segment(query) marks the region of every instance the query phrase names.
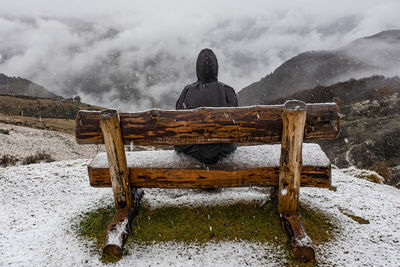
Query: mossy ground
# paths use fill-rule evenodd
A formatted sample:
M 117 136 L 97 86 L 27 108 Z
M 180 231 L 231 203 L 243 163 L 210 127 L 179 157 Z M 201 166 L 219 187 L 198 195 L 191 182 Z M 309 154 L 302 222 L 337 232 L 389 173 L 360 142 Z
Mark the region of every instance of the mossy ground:
M 170 241 L 189 243 L 205 243 L 211 241 L 216 242 L 226 240 L 240 240 L 283 245 L 287 244 L 287 237 L 281 226 L 279 217 L 276 213 L 275 209 L 270 201 L 264 204 L 256 203 L 239 203 L 227 205 L 192 207 L 178 207 L 174 206 L 151 209 L 141 207 L 138 216 L 133 219 L 132 226 L 132 233 L 129 237 L 128 244 L 134 242 L 140 242 L 144 243 Z M 99 249 L 103 247 L 107 227 L 115 212 L 115 208 L 101 208 L 84 215 L 79 226 L 79 232 L 84 237 L 94 239 Z M 329 241 L 332 237 L 332 231 L 333 223 L 326 215 L 312 210 L 302 205 L 299 210 L 307 233 L 316 245 Z M 290 265 L 300 264 L 290 259 L 289 246 L 285 246 Z M 107 262 L 114 261 L 117 259 L 101 258 Z

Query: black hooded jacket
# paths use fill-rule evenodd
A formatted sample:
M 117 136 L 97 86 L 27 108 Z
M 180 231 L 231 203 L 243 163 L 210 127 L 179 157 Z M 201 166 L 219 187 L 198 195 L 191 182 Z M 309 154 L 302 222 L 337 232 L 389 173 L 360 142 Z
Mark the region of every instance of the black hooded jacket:
M 234 107 L 238 106 L 237 98 L 233 88 L 223 83 L 218 81 L 218 65 L 217 58 L 211 49 L 203 49 L 199 54 L 197 60 L 196 69 L 198 81 L 185 87 L 180 96 L 176 104 L 176 109 L 192 109 L 200 107 Z M 175 151 L 182 152 L 189 154 L 204 163 L 211 164 L 216 162 L 221 158 L 236 149 L 236 145 L 231 143 L 220 143 L 216 144 L 192 145 L 179 146 L 175 146 Z

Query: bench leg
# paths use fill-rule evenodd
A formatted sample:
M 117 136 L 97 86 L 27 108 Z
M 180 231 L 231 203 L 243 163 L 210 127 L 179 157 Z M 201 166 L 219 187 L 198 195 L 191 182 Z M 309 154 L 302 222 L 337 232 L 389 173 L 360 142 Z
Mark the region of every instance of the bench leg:
M 141 199 L 143 195 L 143 191 L 140 191 L 134 188 L 132 191 L 133 196 L 133 200 L 132 207 L 128 208 L 118 208 L 116 212 L 112 221 L 108 227 L 104 246 L 103 251 L 104 254 L 112 255 L 118 257 L 118 258 L 122 256 L 123 247 L 126 242 L 129 235 L 131 231 L 130 225 L 133 218 L 137 216 L 139 209 Z
M 282 225 L 289 238 L 291 247 L 291 253 L 292 257 L 299 261 L 306 262 L 315 262 L 315 254 L 313 245 L 312 241 L 306 233 L 301 219 L 300 215 L 285 215 L 281 214 L 280 216 Z
M 279 186 L 276 193 L 277 197 L 277 210 L 280 216 L 282 225 L 290 239 L 292 256 L 296 259 L 302 261 L 315 261 L 315 255 L 313 245 L 311 240 L 306 233 L 297 209 L 298 207 L 300 187 L 300 179 L 302 164 L 302 148 L 306 115 L 306 106 L 304 102 L 294 100 L 286 102 L 284 110 L 282 114 L 282 129 L 281 152 L 280 165 Z
M 279 180 L 278 201 L 278 212 L 281 213 L 296 214 L 297 212 L 300 184 L 300 179 L 302 164 L 302 148 L 306 115 L 306 106 L 304 102 L 298 101 L 289 101 L 285 103 L 285 107 L 282 115 L 282 134 L 281 145 L 280 168 Z
M 103 253 L 108 255 L 112 255 L 118 258 L 122 256 L 123 247 L 127 240 L 128 236 L 131 231 L 130 227 L 130 223 L 133 217 L 131 209 L 127 208 L 121 208 L 117 210 L 111 223 L 108 227 L 104 246 Z
M 122 257 L 122 249 L 127 239 L 130 232 L 130 223 L 134 213 L 137 211 L 132 199 L 131 189 L 129 184 L 127 163 L 121 131 L 119 118 L 117 110 L 111 109 L 109 110 L 101 111 L 100 125 L 102 132 L 106 150 L 115 203 L 115 206 L 117 210 L 112 222 L 108 228 L 105 245 L 102 253 L 110 254 L 118 257 Z

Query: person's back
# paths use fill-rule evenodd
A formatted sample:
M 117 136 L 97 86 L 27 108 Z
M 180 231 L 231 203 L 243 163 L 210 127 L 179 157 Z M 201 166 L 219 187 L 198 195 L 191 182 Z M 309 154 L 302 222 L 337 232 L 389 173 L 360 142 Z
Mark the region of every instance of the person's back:
M 233 88 L 223 83 L 218 81 L 218 65 L 217 58 L 211 49 L 203 49 L 199 54 L 196 66 L 198 81 L 185 87 L 181 94 L 181 95 L 176 104 L 176 109 L 192 109 L 200 107 L 234 107 L 238 106 L 237 98 Z M 228 143 L 219 143 L 217 144 L 191 145 L 179 146 L 175 146 L 175 150 L 178 152 L 183 152 L 192 156 L 204 163 L 211 164 L 216 162 L 223 157 L 236 149 L 236 144 Z

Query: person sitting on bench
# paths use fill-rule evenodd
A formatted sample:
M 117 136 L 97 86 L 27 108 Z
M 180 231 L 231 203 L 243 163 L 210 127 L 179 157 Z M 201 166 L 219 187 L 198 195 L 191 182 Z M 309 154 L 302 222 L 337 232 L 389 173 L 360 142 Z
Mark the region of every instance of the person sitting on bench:
M 196 69 L 198 81 L 194 83 L 186 86 L 182 92 L 176 104 L 176 109 L 192 109 L 200 107 L 237 107 L 238 105 L 236 94 L 233 88 L 223 83 L 218 81 L 218 64 L 216 56 L 211 49 L 206 48 L 200 51 L 197 60 Z M 201 144 L 191 145 L 175 146 L 175 150 L 178 152 L 182 152 L 192 156 L 201 162 L 208 164 L 213 164 L 237 148 L 236 144 L 230 143 L 219 143 L 215 144 Z

